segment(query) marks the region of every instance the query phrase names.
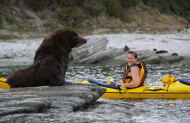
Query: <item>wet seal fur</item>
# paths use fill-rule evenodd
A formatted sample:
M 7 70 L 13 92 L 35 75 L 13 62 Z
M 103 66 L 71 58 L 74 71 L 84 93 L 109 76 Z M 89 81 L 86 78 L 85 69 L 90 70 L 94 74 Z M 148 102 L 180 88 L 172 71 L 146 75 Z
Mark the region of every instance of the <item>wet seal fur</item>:
M 65 75 L 69 61 L 69 52 L 71 52 L 71 48 L 78 47 L 83 44 L 87 42 L 87 40 L 81 37 L 74 31 L 70 29 L 58 29 L 46 38 L 45 38 L 36 52 L 33 63 L 29 68 L 17 70 L 11 75 L 8 78 L 6 82 L 12 87 L 27 87 L 44 86 L 48 85 L 49 86 L 60 86 L 64 84 L 65 82 Z

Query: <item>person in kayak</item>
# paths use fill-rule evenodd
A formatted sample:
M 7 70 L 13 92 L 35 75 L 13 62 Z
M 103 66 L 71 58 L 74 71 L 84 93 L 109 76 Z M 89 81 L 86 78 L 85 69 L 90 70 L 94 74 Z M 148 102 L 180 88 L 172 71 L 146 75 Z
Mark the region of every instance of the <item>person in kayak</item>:
M 126 66 L 123 78 L 121 82 L 122 83 L 116 83 L 115 81 L 116 88 L 119 85 L 123 85 L 127 88 L 134 88 L 142 86 L 144 83 L 145 77 L 146 79 L 147 72 L 146 67 L 144 63 L 145 62 L 139 61 L 137 59 L 138 57 L 136 52 L 132 51 L 128 51 L 127 53 L 127 57 L 126 60 L 128 64 L 128 66 Z

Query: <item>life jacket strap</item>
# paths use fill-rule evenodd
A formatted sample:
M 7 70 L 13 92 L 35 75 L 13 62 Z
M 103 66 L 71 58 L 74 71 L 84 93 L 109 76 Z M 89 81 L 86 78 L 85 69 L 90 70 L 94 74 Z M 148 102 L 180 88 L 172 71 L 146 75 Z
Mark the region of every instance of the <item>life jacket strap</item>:
M 133 66 L 138 66 L 140 70 L 140 75 L 141 77 L 142 68 L 144 72 L 143 71 L 143 75 L 141 79 L 140 80 L 141 82 L 139 86 L 145 85 L 144 84 L 144 82 L 147 75 L 147 71 L 145 63 L 142 61 L 140 61 L 136 63 L 130 66 L 131 67 L 128 66 L 125 68 L 124 73 L 123 79 L 122 79 L 125 84 L 125 79 L 129 79 L 128 83 L 130 83 L 132 80 L 132 76 L 127 76 L 128 74 L 131 70 Z

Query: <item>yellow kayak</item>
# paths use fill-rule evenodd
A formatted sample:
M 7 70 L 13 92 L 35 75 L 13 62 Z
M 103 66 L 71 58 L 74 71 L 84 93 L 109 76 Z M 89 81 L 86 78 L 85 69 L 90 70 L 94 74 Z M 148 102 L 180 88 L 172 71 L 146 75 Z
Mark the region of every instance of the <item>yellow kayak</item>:
M 128 98 L 134 99 L 138 99 L 143 98 L 143 99 L 147 98 L 164 99 L 190 99 L 190 81 L 184 80 L 176 81 L 176 79 L 175 77 L 165 76 L 162 81 L 162 83 L 156 83 L 151 85 L 147 85 L 132 89 L 127 89 L 123 86 L 120 87 L 120 89 L 115 87 L 115 89 L 113 84 L 109 84 L 109 82 L 105 83 L 90 79 L 89 81 L 76 82 L 79 83 L 94 83 L 100 85 L 100 87 L 105 88 L 106 90 L 106 91 L 101 97 L 101 98 L 116 99 L 130 99 Z
M 116 99 L 126 99 L 131 98 L 135 99 L 146 98 L 167 99 L 190 99 L 190 81 L 184 80 L 178 80 L 177 82 L 175 77 L 165 76 L 162 81 L 162 83 L 155 83 L 151 85 L 145 85 L 137 88 L 131 89 L 126 89 L 122 84 L 120 88 L 115 87 L 115 85 L 110 83 L 113 79 L 114 78 L 110 78 L 107 82 L 108 83 L 101 82 L 91 79 L 90 79 L 87 81 L 74 82 L 77 83 L 86 84 L 93 83 L 97 84 L 101 87 L 106 89 L 106 91 L 101 97 L 101 98 Z M 0 78 L 0 89 L 7 89 L 11 87 L 6 83 L 5 84 L 6 79 L 4 78 Z

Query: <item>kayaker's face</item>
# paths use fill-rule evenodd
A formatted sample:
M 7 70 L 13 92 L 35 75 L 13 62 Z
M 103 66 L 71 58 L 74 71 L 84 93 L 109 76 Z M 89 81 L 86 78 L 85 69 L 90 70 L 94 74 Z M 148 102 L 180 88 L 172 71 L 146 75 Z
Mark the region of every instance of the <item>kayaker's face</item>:
M 137 60 L 134 56 L 133 54 L 127 54 L 127 60 L 126 58 L 127 61 L 129 66 L 130 66 L 135 63 L 137 62 Z

